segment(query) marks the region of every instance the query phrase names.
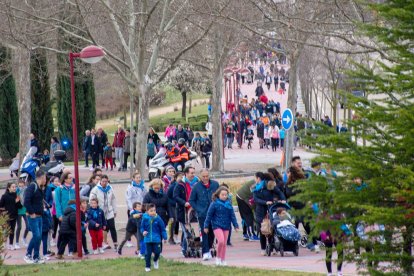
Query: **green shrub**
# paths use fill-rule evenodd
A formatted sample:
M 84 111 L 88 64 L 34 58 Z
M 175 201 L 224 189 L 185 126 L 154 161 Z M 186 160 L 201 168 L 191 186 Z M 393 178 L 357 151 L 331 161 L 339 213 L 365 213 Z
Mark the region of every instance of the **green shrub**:
M 9 227 L 7 222 L 8 220 L 8 216 L 5 214 L 0 214 L 0 265 L 1 267 L 6 257 L 6 246 L 9 233 Z

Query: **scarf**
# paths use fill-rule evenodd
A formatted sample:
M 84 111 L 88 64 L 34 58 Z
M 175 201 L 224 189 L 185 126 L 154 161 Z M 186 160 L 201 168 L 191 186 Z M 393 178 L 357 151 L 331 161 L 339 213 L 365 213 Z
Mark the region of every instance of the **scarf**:
M 189 184 L 191 188 L 199 181 L 197 177 L 193 177 L 195 178 L 190 182 L 185 176 L 183 179 L 184 182 Z
M 263 180 L 259 182 L 256 186 L 254 190 L 254 192 L 256 192 L 262 190 L 265 186 L 266 182 Z
M 93 219 L 97 219 L 98 217 L 99 211 L 99 207 L 95 208 L 97 209 L 92 208 L 90 209 L 94 212 L 93 213 L 92 215 Z
M 75 210 L 76 210 L 76 204 L 69 204 L 71 205 L 67 205 L 70 207 Z
M 217 198 L 216 203 L 223 206 L 228 209 L 233 209 L 233 207 L 230 201 L 229 200 L 223 201 L 219 199 L 218 200 Z
M 111 190 L 111 186 L 109 184 L 104 188 L 100 185 L 102 184 L 98 184 L 97 186 L 99 190 L 103 191 L 101 192 L 107 193 Z
M 143 191 L 145 189 L 144 184 L 144 180 L 141 180 L 139 184 L 137 184 L 133 179 L 132 184 L 132 186 L 138 188 L 139 188 Z

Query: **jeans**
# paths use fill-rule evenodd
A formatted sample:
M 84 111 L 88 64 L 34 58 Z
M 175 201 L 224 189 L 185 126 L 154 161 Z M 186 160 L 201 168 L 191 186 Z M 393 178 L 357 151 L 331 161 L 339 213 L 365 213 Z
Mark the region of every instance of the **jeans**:
M 29 231 L 28 227 L 28 223 L 26 215 L 25 214 L 23 215 L 18 215 L 17 221 L 16 238 L 16 243 L 19 243 L 21 228 L 22 230 L 22 218 L 25 224 L 25 230 L 23 236 L 23 237 L 25 240 L 27 236 Z
M 48 250 L 48 233 L 50 232 L 42 232 L 42 241 L 43 255 L 45 256 L 47 254 Z
M 32 233 L 32 237 L 29 244 L 26 255 L 31 256 L 32 256 L 32 252 L 34 251 L 33 255 L 33 259 L 38 259 L 39 257 L 40 244 L 42 239 L 42 217 L 39 216 L 34 218 L 28 217 L 28 222 L 30 230 Z
M 115 156 L 117 161 L 119 161 L 119 166 L 117 167 L 122 168 L 123 166 L 123 153 L 124 155 L 123 148 L 121 147 L 115 147 Z
M 180 226 L 182 230 L 181 244 L 182 252 L 186 252 L 187 250 L 187 231 L 184 223 L 180 222 Z
M 204 230 L 204 226 L 205 218 L 199 218 L 199 221 L 200 229 L 202 229 L 202 251 L 203 254 L 208 253 L 209 253 L 211 247 L 212 247 L 214 240 L 214 233 L 210 225 L 208 234 L 206 234 L 203 230 Z
M 159 258 L 161 250 L 161 243 L 146 243 L 146 254 L 145 258 L 146 264 L 146 268 L 150 268 L 151 266 L 151 259 L 153 252 L 154 254 L 154 262 L 157 262 Z

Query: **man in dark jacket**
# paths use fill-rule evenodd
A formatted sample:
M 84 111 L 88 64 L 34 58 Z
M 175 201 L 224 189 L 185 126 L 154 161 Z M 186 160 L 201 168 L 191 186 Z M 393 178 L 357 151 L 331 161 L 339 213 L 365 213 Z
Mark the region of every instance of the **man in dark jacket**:
M 92 143 L 91 132 L 88 130 L 85 131 L 85 136 L 83 140 L 83 144 L 82 148 L 85 156 L 85 167 L 88 167 L 88 163 L 89 155 L 92 155 Z
M 63 255 L 66 247 L 69 243 L 69 248 L 73 248 L 75 253 L 77 251 L 76 248 L 77 244 L 76 243 L 76 208 L 77 208 L 75 199 L 68 202 L 68 207 L 65 209 L 62 221 L 60 227 L 58 242 L 59 247 L 58 249 L 58 253 L 56 257 L 58 259 L 63 259 Z
M 208 209 L 212 201 L 212 197 L 213 193 L 217 190 L 219 186 L 218 182 L 214 181 L 209 178 L 209 171 L 206 169 L 202 169 L 200 174 L 201 180 L 193 186 L 190 197 L 189 202 L 192 208 L 196 210 L 197 215 L 200 226 L 200 230 L 204 228 L 204 224 L 207 214 Z M 210 252 L 209 252 L 214 240 L 214 234 L 212 229 L 210 229 L 207 235 L 203 230 L 202 235 L 202 246 L 203 260 L 208 260 L 212 258 Z
M 92 154 L 92 158 L 93 168 L 98 167 L 99 167 L 99 153 L 102 147 L 100 143 L 100 141 L 96 133 L 95 129 L 92 129 L 91 132 L 91 142 Z
M 97 133 L 97 137 L 99 141 L 100 148 L 98 154 L 99 152 L 99 156 L 102 160 L 102 167 L 106 166 L 105 165 L 104 154 L 103 156 L 104 152 L 103 150 L 106 145 L 107 141 L 108 143 L 108 138 L 106 133 L 103 131 L 102 127 L 98 127 Z M 98 161 L 99 163 L 99 160 Z
M 187 132 L 183 129 L 182 125 L 178 125 L 176 132 L 176 138 L 177 142 L 180 138 L 182 138 L 186 141 L 184 142 L 187 143 L 189 139 L 188 136 Z
M 34 182 L 30 183 L 25 192 L 24 199 L 24 206 L 28 215 L 28 225 L 32 233 L 32 238 L 29 244 L 26 255 L 23 259 L 28 263 L 40 263 L 45 261 L 39 259 L 39 252 L 42 235 L 42 218 L 44 206 L 43 205 L 44 195 L 42 191 L 42 187 L 46 185 L 46 174 L 42 170 L 36 171 L 36 179 Z M 32 253 L 34 250 L 33 257 L 32 259 Z

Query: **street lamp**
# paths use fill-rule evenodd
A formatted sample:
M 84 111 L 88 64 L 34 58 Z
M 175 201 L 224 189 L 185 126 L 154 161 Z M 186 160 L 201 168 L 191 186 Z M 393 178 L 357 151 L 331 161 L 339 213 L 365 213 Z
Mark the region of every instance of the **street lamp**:
M 78 138 L 77 134 L 76 113 L 75 81 L 74 80 L 74 59 L 79 58 L 86 63 L 93 64 L 98 62 L 105 56 L 105 52 L 100 48 L 94 45 L 85 47 L 80 53 L 69 53 L 70 71 L 71 91 L 72 113 L 72 125 L 73 145 L 74 167 L 75 180 L 76 210 L 76 225 L 77 245 L 77 249 L 78 257 L 82 257 L 82 241 L 80 204 L 79 181 L 78 158 Z

